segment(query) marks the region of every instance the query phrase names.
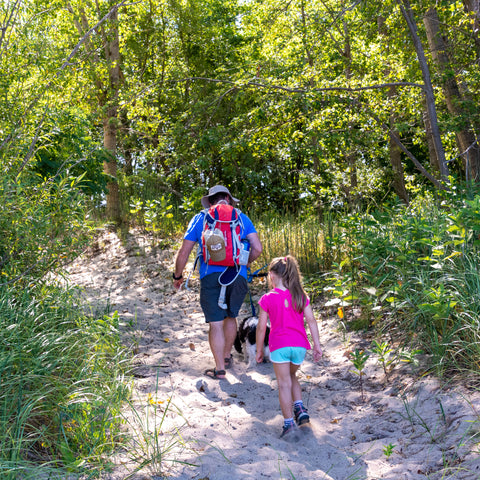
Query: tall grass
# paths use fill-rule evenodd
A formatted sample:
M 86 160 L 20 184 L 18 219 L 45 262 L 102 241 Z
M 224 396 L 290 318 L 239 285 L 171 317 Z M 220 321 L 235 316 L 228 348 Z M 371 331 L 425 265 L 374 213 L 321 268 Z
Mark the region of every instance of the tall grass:
M 340 237 L 340 230 L 332 216 L 325 216 L 325 222 L 320 222 L 316 216 L 306 217 L 289 215 L 281 216 L 271 213 L 258 218 L 252 219 L 258 232 L 263 248 L 262 256 L 256 262 L 260 264 L 268 264 L 273 258 L 290 254 L 297 258 L 302 273 L 306 275 L 315 274 L 328 271 L 334 262 L 339 261 L 344 254 Z
M 73 299 L 72 293 L 53 286 L 20 291 L 4 287 L 0 288 L 0 477 L 6 479 L 39 478 L 42 473 L 48 474 L 49 478 L 67 478 L 67 471 L 72 472 L 101 465 L 103 456 L 112 451 L 118 439 L 120 419 L 119 410 L 128 393 L 124 376 L 127 363 L 123 354 L 118 331 L 118 319 L 116 315 L 93 318 L 81 314 Z

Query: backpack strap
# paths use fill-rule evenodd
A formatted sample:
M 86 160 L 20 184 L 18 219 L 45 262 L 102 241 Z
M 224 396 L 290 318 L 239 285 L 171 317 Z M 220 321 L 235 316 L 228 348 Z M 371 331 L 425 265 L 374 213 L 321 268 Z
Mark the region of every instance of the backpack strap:
M 207 224 L 210 231 L 215 229 L 216 221 L 210 214 L 210 208 L 207 208 L 203 210 L 204 215 L 202 233 L 202 238 L 205 231 Z M 201 253 L 203 257 L 204 255 L 204 262 L 208 265 L 209 259 L 210 261 L 210 256 L 207 247 L 202 243 L 202 251 Z M 217 213 L 216 211 L 215 209 L 215 213 Z
M 232 243 L 232 252 L 235 263 L 237 263 L 241 248 L 241 238 L 245 230 L 243 222 L 241 218 L 241 211 L 235 208 L 232 211 L 232 221 L 230 225 L 231 229 Z M 238 235 L 236 231 L 237 227 L 241 229 Z
M 226 287 L 232 284 L 236 280 L 240 273 L 241 269 L 239 266 L 234 266 L 232 267 L 226 267 L 224 271 L 220 275 L 218 278 L 218 281 L 221 286 L 220 295 L 219 294 L 218 305 L 219 307 L 225 310 L 228 308 L 225 302 Z

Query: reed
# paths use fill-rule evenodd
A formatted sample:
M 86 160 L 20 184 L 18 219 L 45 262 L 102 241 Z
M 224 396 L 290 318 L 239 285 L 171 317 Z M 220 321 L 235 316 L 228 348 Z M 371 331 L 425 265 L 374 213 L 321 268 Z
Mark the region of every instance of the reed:
M 335 237 L 339 230 L 336 226 L 332 217 L 326 216 L 326 220 L 322 222 L 314 216 L 308 217 L 280 216 L 268 212 L 261 217 L 252 219 L 256 227 L 263 246 L 263 252 L 257 263 L 268 264 L 273 258 L 289 254 L 296 257 L 303 275 L 310 275 L 328 271 L 334 261 L 338 260 L 343 253 Z

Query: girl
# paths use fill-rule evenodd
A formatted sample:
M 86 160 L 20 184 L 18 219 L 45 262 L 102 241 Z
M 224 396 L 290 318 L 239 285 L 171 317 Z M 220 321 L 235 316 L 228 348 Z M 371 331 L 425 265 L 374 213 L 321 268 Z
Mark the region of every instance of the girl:
M 289 256 L 276 258 L 270 263 L 268 276 L 272 290 L 260 298 L 259 322 L 257 327 L 256 340 L 257 349 L 256 354 L 257 363 L 263 361 L 263 345 L 267 322 L 269 316 L 271 329 L 269 340 L 269 346 L 273 365 L 279 389 L 279 398 L 281 410 L 284 417 L 284 424 L 281 437 L 293 430 L 295 426 L 294 418 L 298 426 L 309 422 L 309 416 L 301 398 L 301 386 L 295 374 L 304 360 L 307 350 L 311 349 L 305 328 L 304 319 L 307 323 L 313 340 L 313 358 L 316 363 L 322 356 L 320 345 L 318 329 L 309 300 L 303 289 L 301 277 L 296 258 Z

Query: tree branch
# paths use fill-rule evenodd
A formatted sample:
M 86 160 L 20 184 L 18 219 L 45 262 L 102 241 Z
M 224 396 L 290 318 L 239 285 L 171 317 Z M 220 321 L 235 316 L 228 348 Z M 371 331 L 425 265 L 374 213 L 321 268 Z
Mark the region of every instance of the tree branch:
M 1 33 L 0 38 L 0 49 L 1 47 L 4 39 L 8 28 L 9 27 L 16 9 L 20 6 L 19 5 L 20 0 L 16 0 L 15 4 L 12 6 L 12 10 L 9 17 L 6 21 L 4 25 L 0 28 Z
M 174 83 L 178 83 L 195 80 L 216 83 L 222 83 L 234 85 L 238 88 L 245 87 L 256 87 L 286 91 L 290 93 L 303 93 L 318 92 L 335 91 L 354 92 L 368 90 L 388 88 L 396 86 L 409 86 L 419 88 L 423 90 L 425 89 L 425 85 L 412 82 L 391 82 L 375 85 L 360 87 L 334 87 L 312 88 L 295 88 L 269 84 L 251 80 L 244 83 L 223 79 L 217 79 L 205 77 L 189 77 L 179 80 L 173 80 Z

